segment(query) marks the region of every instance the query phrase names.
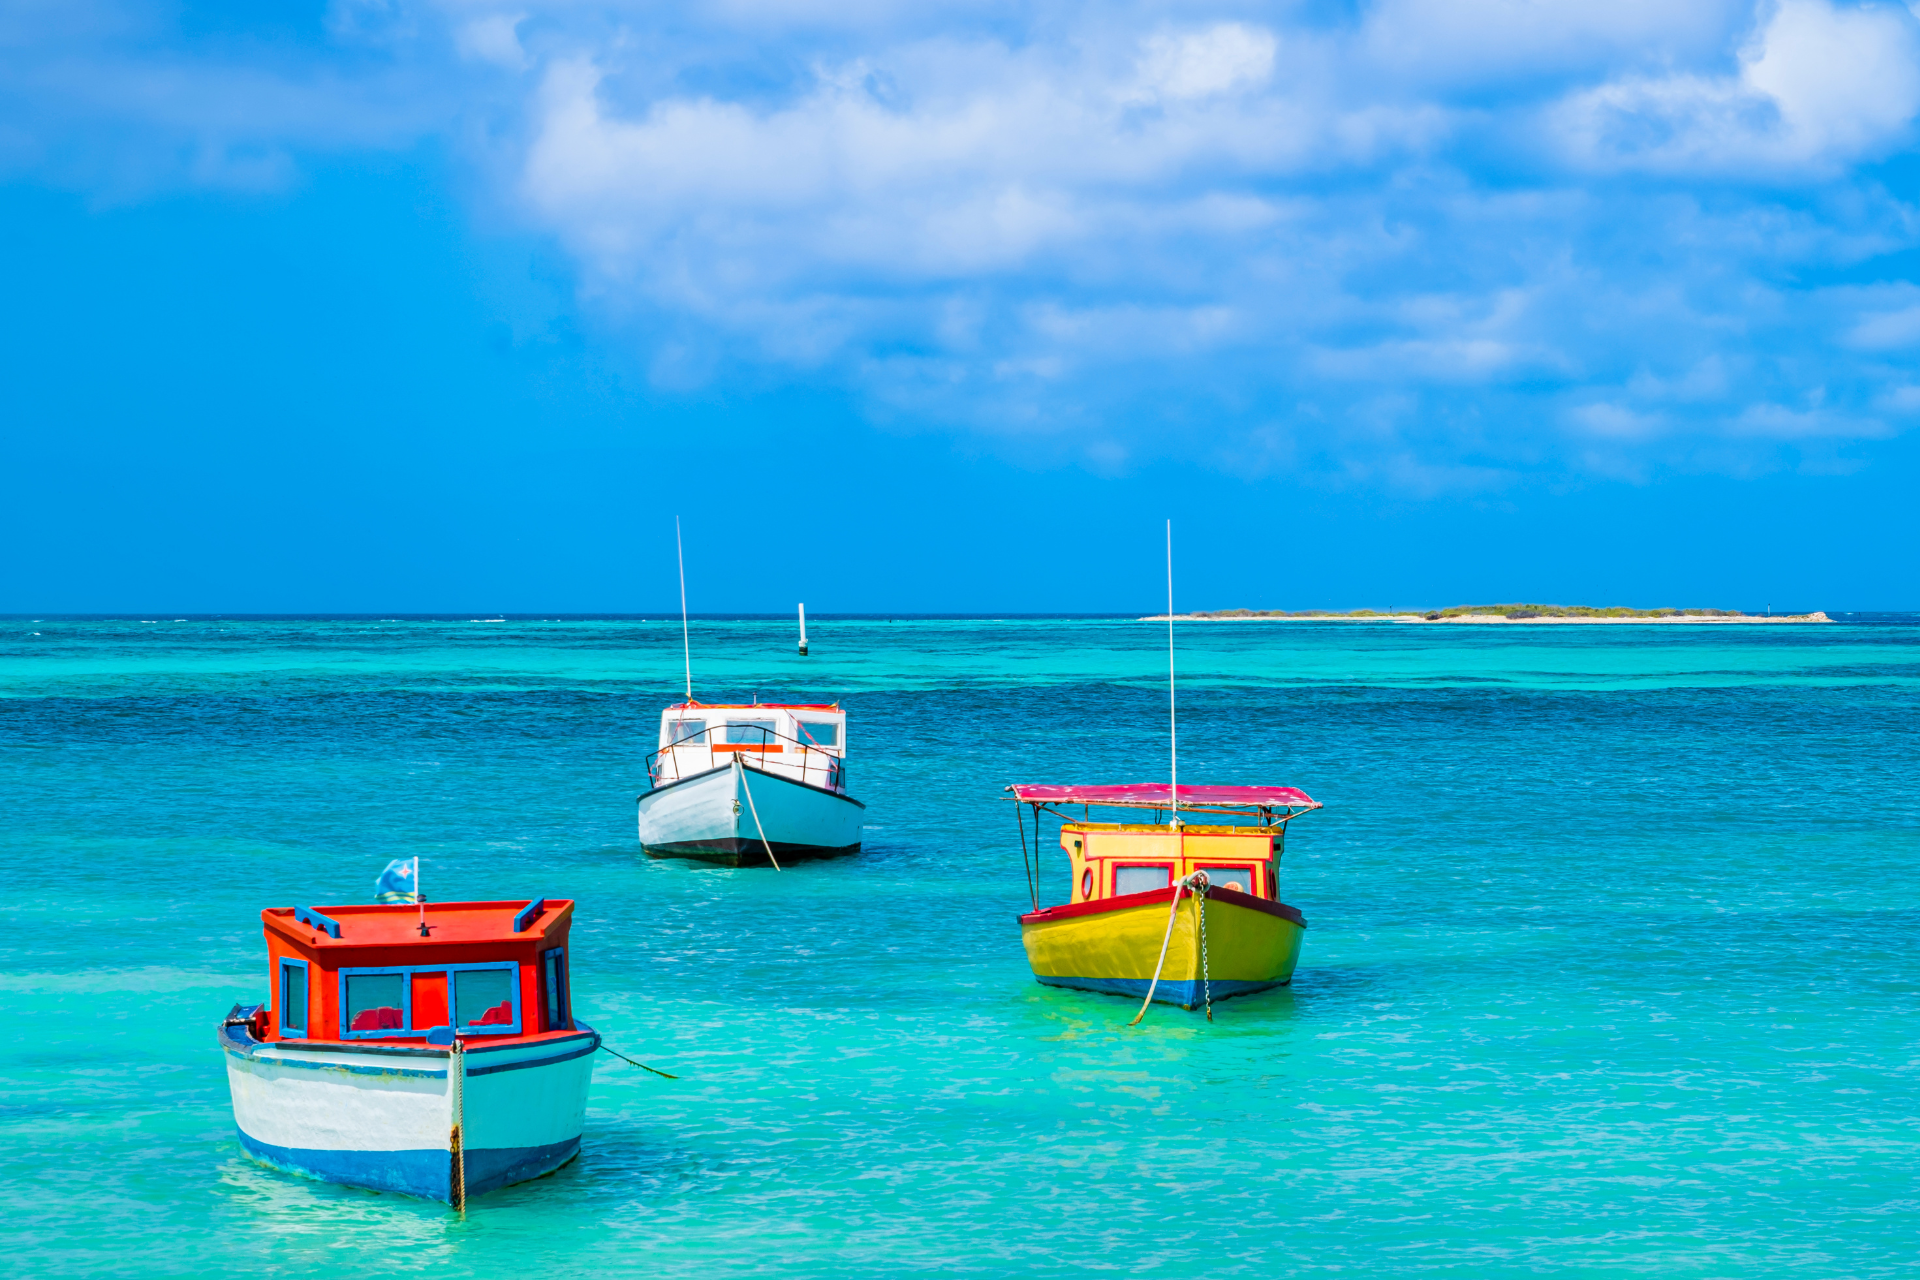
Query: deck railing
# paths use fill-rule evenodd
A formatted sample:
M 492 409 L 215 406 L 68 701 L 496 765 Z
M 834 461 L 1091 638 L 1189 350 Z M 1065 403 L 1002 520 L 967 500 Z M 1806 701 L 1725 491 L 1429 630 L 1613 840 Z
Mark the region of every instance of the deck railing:
M 846 791 L 847 775 L 844 757 L 821 745 L 804 742 L 756 724 L 709 725 L 649 754 L 645 760 L 651 786 L 658 786 L 719 767 L 737 757 L 743 766 L 840 793 Z M 729 729 L 738 734 L 758 734 L 758 741 L 714 743 L 711 734 Z

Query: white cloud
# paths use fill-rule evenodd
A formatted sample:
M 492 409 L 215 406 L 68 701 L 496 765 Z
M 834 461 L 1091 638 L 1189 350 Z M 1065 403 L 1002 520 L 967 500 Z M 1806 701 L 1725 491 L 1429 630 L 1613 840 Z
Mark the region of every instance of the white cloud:
M 1230 23 L 1179 36 L 1156 33 L 1141 44 L 1142 78 L 1058 51 L 1039 53 L 994 45 L 917 45 L 896 50 L 882 63 L 818 65 L 805 90 L 768 106 L 689 95 L 663 96 L 626 115 L 612 109 L 606 69 L 588 60 L 561 61 L 546 73 L 522 187 L 538 214 L 610 276 L 718 313 L 734 302 L 837 274 L 840 288 L 861 291 L 1028 271 L 1101 271 L 1098 261 L 1127 239 L 1163 246 L 1178 237 L 1243 232 L 1271 219 L 1271 203 L 1242 188 L 1250 180 L 1338 163 L 1338 157 L 1419 144 L 1433 126 L 1421 112 L 1373 112 L 1352 120 L 1278 93 L 1222 98 L 1257 85 L 1269 74 L 1275 45 L 1268 34 Z M 1161 106 L 1147 119 L 1132 113 L 1145 83 Z M 898 102 L 873 90 L 878 78 L 902 87 Z
M 1874 407 L 1883 411 L 1898 414 L 1920 413 L 1920 386 L 1909 384 L 1890 386 L 1875 397 Z
M 525 20 L 526 14 L 492 14 L 462 23 L 455 30 L 455 46 L 464 57 L 517 70 L 523 69 L 529 61 L 518 37 L 517 26 Z
M 1140 65 L 1141 87 L 1146 96 L 1167 99 L 1197 99 L 1257 86 L 1267 81 L 1272 73 L 1277 43 L 1271 32 L 1238 23 L 1224 23 L 1203 30 L 1176 34 L 1158 33 L 1145 40 Z
M 1884 422 L 1817 407 L 1798 411 L 1778 404 L 1762 403 L 1748 406 L 1729 425 L 1729 431 L 1736 436 L 1748 436 L 1791 441 L 1838 439 L 1882 438 L 1892 433 Z
M 1781 0 L 1739 55 L 1737 75 L 1719 75 L 1687 69 L 1656 77 L 1633 73 L 1569 96 L 1549 118 L 1569 158 L 1594 167 L 1745 174 L 1759 168 L 1829 167 L 1883 151 L 1906 140 L 1920 104 L 1920 26 L 1906 9 L 1889 6 L 1842 8 L 1822 0 Z
M 1874 350 L 1893 350 L 1913 347 L 1920 344 L 1920 305 L 1866 315 L 1846 335 L 1853 345 Z
M 1584 433 L 1603 439 L 1617 441 L 1637 441 L 1649 439 L 1663 433 L 1666 423 L 1660 415 L 1643 412 L 1618 404 L 1602 402 L 1578 406 L 1570 411 L 1569 417 Z
M 1595 70 L 1604 72 L 1642 61 L 1688 60 L 1716 56 L 1750 19 L 1750 7 L 1741 0 L 1559 0 L 1384 0 L 1365 8 L 1358 40 L 1368 62 L 1428 85 L 1469 85 L 1476 88 Z
M 1884 434 L 1913 382 L 1893 357 L 1920 345 L 1920 293 L 1801 285 L 1920 244 L 1920 213 L 1859 168 L 1910 144 L 1920 101 L 1920 24 L 1896 6 L 1792 0 L 1366 0 L 1349 11 L 1258 0 L 1215 8 L 930 0 L 702 0 L 672 9 L 623 0 L 334 0 L 315 47 L 158 34 L 167 19 L 115 0 L 0 13 L 0 162 L 81 185 L 286 185 L 312 153 L 407 147 L 431 137 L 472 161 L 477 183 L 576 258 L 583 306 L 643 343 L 657 385 L 690 389 L 751 370 L 848 389 L 885 421 L 1052 442 L 1062 457 L 1133 466 L 1160 455 L 1255 456 L 1416 489 L 1497 484 L 1530 469 L 1642 476 L 1658 466 L 1715 466 L 1744 473 L 1795 464 L 1794 450 Z

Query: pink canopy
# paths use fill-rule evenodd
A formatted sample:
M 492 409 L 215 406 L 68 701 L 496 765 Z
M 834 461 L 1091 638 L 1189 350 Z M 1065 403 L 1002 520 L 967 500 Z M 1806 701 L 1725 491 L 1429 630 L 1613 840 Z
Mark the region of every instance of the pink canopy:
M 1171 785 L 1164 783 L 1145 784 L 1069 785 L 1016 784 L 1008 787 L 1018 801 L 1154 808 L 1169 808 Z M 1180 806 L 1299 807 L 1310 809 L 1322 807 L 1302 791 L 1289 787 L 1265 786 L 1180 785 L 1178 792 Z

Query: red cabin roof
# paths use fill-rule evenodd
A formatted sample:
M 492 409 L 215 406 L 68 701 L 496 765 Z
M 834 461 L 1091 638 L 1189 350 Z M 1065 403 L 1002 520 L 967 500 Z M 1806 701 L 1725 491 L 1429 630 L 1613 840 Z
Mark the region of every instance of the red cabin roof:
M 574 902 L 563 898 L 497 902 L 370 904 L 265 909 L 262 914 L 268 952 L 271 1017 L 266 1039 L 335 1042 L 370 1040 L 424 1040 L 438 1034 L 513 1039 L 571 1032 L 568 938 Z
M 669 711 L 711 710 L 801 710 L 839 713 L 842 709 L 839 704 L 767 703 L 735 704 L 703 704 L 695 701 L 669 705 Z
M 417 904 L 370 904 L 266 909 L 262 914 L 267 929 L 321 952 L 370 947 L 405 948 L 423 952 L 454 945 L 523 943 L 544 938 L 570 916 L 573 900 L 537 899 L 499 902 L 427 903 L 424 910 Z M 423 918 L 429 931 L 423 936 L 418 930 Z M 515 952 L 494 948 L 503 957 Z
M 1140 784 L 1050 785 L 1017 783 L 1008 787 L 1018 801 L 1033 803 L 1071 803 L 1125 807 L 1166 809 L 1172 804 L 1172 787 L 1168 783 Z M 1266 808 L 1279 807 L 1315 809 L 1323 806 L 1298 788 L 1267 786 L 1181 785 L 1178 789 L 1179 808 Z

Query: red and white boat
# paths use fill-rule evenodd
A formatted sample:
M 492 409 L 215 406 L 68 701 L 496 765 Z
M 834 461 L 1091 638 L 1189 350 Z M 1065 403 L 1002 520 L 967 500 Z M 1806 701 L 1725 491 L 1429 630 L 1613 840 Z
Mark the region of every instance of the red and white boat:
M 523 901 L 275 908 L 263 910 L 269 1001 L 234 1007 L 218 1028 L 241 1144 L 250 1156 L 268 1165 L 328 1181 L 462 1204 L 466 1197 L 550 1173 L 578 1155 L 597 1032 L 574 1019 L 571 1008 L 569 931 L 574 903 L 565 899 Z
M 837 704 L 703 704 L 690 700 L 668 707 L 662 716 L 658 749 L 646 758 L 651 789 L 637 799 L 637 828 L 643 852 L 654 858 L 687 858 L 730 866 L 845 855 L 859 852 L 865 806 L 849 794 L 846 755 L 847 713 Z

